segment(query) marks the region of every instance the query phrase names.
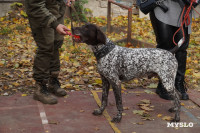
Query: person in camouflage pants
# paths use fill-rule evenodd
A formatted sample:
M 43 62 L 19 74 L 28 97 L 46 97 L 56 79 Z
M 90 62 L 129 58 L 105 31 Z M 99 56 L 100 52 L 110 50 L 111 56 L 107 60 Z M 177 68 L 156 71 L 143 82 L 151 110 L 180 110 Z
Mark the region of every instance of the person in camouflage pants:
M 36 55 L 34 59 L 33 72 L 33 77 L 36 82 L 36 90 L 33 97 L 36 100 L 40 101 L 45 104 L 57 104 L 57 98 L 53 95 L 60 96 L 64 96 L 67 94 L 65 90 L 60 88 L 60 84 L 58 80 L 58 77 L 60 69 L 59 49 L 63 42 L 64 37 L 62 36 L 66 34 L 65 31 L 70 29 L 63 25 L 64 21 L 64 17 L 66 6 L 63 0 L 25 0 L 26 13 L 27 13 L 34 40 L 36 41 L 37 47 Z M 73 0 L 68 0 L 67 6 L 70 6 L 69 2 Z

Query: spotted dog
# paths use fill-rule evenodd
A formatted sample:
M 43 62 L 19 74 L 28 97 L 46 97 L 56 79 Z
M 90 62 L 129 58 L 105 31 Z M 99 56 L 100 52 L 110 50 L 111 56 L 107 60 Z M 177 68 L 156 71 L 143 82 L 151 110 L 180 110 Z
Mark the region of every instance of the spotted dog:
M 156 73 L 159 77 L 167 91 L 172 97 L 174 102 L 174 107 L 168 111 L 175 112 L 175 116 L 173 121 L 180 121 L 180 104 L 178 92 L 176 90 L 174 85 L 175 83 L 175 78 L 178 66 L 177 61 L 175 57 L 171 52 L 164 50 L 156 48 L 136 48 L 132 49 L 132 48 L 121 47 L 116 45 L 109 39 L 105 35 L 96 25 L 92 24 L 87 24 L 81 27 L 74 27 L 72 30 L 73 35 L 80 36 L 80 39 L 73 39 L 77 42 L 81 43 L 80 42 L 88 44 L 92 49 L 97 60 L 97 68 L 102 80 L 102 90 L 103 88 L 102 97 L 102 106 L 98 109 L 94 110 L 93 115 L 101 115 L 105 109 L 107 105 L 110 85 L 112 86 L 114 93 L 117 107 L 118 111 L 117 115 L 112 119 L 112 122 L 120 122 L 122 118 L 122 113 L 123 109 L 121 91 L 121 81 L 128 81 L 134 78 L 142 77 L 146 75 L 150 75 Z

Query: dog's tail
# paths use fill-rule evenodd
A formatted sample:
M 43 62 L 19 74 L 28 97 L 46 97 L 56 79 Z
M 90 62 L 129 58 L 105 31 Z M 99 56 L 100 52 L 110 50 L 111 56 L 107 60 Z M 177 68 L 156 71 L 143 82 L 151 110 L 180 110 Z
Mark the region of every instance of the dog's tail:
M 184 38 L 183 38 L 181 39 L 180 39 L 178 43 L 173 49 L 169 50 L 172 54 L 175 54 L 180 47 L 181 47 L 184 42 Z

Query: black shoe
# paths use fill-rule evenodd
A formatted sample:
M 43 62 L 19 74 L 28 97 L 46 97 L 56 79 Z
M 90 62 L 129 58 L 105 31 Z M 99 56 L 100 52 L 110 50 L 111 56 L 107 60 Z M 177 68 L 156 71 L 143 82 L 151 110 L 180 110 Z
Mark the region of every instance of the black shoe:
M 160 96 L 160 98 L 168 100 L 173 100 L 173 99 L 168 93 L 160 81 L 159 81 L 158 85 L 156 89 L 156 93 Z
M 176 81 L 175 84 L 176 89 L 181 93 L 181 98 L 180 96 L 181 100 L 189 100 L 189 97 L 187 93 L 186 94 L 187 91 L 186 84 L 184 80 L 182 81 Z

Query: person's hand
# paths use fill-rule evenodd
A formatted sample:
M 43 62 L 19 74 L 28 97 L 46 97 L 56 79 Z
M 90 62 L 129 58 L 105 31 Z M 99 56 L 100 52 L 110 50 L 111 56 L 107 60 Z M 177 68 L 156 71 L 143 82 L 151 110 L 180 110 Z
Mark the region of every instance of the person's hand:
M 71 2 L 74 2 L 76 0 L 68 0 L 66 4 L 69 8 L 71 6 Z
M 69 29 L 65 26 L 61 24 L 60 24 L 56 27 L 56 31 L 60 34 L 63 35 L 67 35 L 66 31 L 67 31 L 71 30 Z

